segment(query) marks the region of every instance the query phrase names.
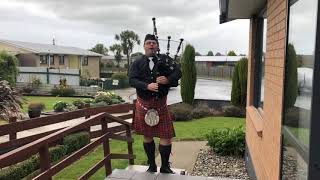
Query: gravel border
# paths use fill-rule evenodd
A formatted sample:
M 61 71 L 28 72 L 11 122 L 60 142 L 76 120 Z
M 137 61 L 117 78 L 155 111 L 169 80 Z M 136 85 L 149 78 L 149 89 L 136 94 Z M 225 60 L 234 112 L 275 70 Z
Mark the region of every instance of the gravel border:
M 245 166 L 245 162 L 243 157 L 229 156 L 221 156 L 216 154 L 209 148 L 207 149 L 201 149 L 199 153 L 192 172 L 191 175 L 196 176 L 204 176 L 211 177 L 209 176 L 226 178 L 245 179 L 250 179 L 247 173 Z

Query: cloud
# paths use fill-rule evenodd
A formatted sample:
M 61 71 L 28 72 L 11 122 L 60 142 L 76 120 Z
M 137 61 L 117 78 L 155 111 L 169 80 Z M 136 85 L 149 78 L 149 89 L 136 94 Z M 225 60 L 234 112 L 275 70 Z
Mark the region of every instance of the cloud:
M 205 53 L 209 50 L 218 51 L 218 49 L 232 49 L 246 53 L 248 44 L 248 23 L 243 23 L 231 22 L 226 25 L 219 25 L 218 21 L 219 17 L 219 6 L 218 1 L 197 0 L 192 2 L 184 0 L 164 0 L 151 2 L 143 0 L 54 0 L 2 0 L 0 3 L 0 18 L 6 20 L 0 22 L 1 27 L 5 26 L 6 32 L 0 32 L 0 39 L 9 39 L 25 41 L 42 42 L 46 43 L 56 36 L 57 41 L 65 45 L 69 45 L 78 46 L 84 48 L 89 48 L 98 42 L 102 42 L 109 46 L 115 42 L 114 35 L 128 29 L 136 32 L 142 40 L 145 33 L 152 33 L 153 30 L 151 18 L 156 17 L 159 36 L 164 39 L 170 34 L 175 40 L 183 37 L 187 43 L 192 43 L 199 52 Z M 21 27 L 28 27 L 24 33 L 19 34 Z M 142 51 L 142 47 L 136 47 L 135 51 Z M 177 43 L 173 43 L 172 47 L 177 46 Z M 240 32 L 245 34 L 235 33 Z

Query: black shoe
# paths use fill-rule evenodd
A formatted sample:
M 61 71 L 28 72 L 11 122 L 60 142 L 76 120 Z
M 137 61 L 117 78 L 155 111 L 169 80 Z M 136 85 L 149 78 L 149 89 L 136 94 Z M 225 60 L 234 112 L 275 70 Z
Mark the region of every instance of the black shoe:
M 149 165 L 149 169 L 148 167 L 147 172 L 152 173 L 156 173 L 157 171 L 157 167 L 154 163 L 154 165 Z
M 175 174 L 175 172 L 171 170 L 169 164 L 168 166 L 162 167 L 160 169 L 160 173 L 173 174 Z

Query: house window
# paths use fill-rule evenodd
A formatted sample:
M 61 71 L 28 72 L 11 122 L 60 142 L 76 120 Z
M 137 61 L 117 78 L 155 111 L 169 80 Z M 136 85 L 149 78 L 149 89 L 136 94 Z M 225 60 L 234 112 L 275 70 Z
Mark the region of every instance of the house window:
M 255 71 L 254 96 L 254 100 L 253 104 L 256 108 L 260 108 L 263 109 L 264 96 L 265 66 L 266 43 L 267 33 L 267 26 L 266 11 L 263 11 L 262 15 L 258 18 L 257 23 L 256 45 L 255 53 L 255 68 L 254 66 Z
M 319 65 L 318 58 L 319 54 L 317 51 L 319 45 L 316 41 L 316 38 L 319 34 L 317 28 L 317 20 L 319 22 L 318 0 L 291 0 L 289 3 L 289 18 L 286 51 L 285 80 L 284 85 L 284 97 L 282 133 L 283 137 L 282 152 L 282 179 L 319 179 L 319 168 L 316 167 L 319 160 L 319 151 L 315 150 L 319 148 L 319 136 L 313 136 L 319 134 L 319 123 L 314 123 L 319 121 L 319 80 L 319 70 L 317 64 Z
M 64 65 L 65 64 L 64 55 L 60 55 L 59 58 L 59 65 Z
M 49 55 L 50 61 L 50 65 L 54 65 L 54 55 Z
M 48 59 L 47 61 L 47 56 L 45 55 L 40 55 L 40 64 L 47 64 L 48 62 L 47 63 Z
M 88 57 L 86 56 L 84 58 L 83 56 L 82 62 L 83 67 L 84 66 L 88 66 Z

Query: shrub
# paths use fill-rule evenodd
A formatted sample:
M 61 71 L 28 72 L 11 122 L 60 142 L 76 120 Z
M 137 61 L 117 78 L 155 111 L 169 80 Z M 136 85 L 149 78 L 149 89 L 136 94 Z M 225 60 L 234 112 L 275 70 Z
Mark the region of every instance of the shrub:
M 88 103 L 89 104 L 94 102 L 94 99 L 88 98 L 84 99 L 83 100 L 84 103 Z
M 41 84 L 42 84 L 40 79 L 37 77 L 33 77 L 31 83 L 32 88 L 39 88 Z
M 16 57 L 12 55 L 11 55 L 4 51 L 0 51 L 0 81 L 5 80 L 9 82 L 10 84 L 14 84 L 16 82 L 16 78 L 18 74 L 19 71 L 17 67 L 18 65 L 18 61 Z
M 169 111 L 172 115 L 173 120 L 176 121 L 184 121 L 191 120 L 192 118 L 192 111 L 193 107 L 190 105 L 186 103 L 178 103 L 180 104 L 173 105 L 169 107 Z
M 182 68 L 181 88 L 181 93 L 182 101 L 191 105 L 193 104 L 194 96 L 195 92 L 196 80 L 196 76 L 195 57 L 195 51 L 194 47 L 189 44 L 186 47 L 182 57 L 182 64 L 181 62 Z
M 244 155 L 245 147 L 245 135 L 244 130 L 242 126 L 239 127 L 231 129 L 230 128 L 218 129 L 213 129 L 210 133 L 206 135 L 207 141 L 208 139 L 208 144 L 212 149 L 214 152 L 220 155 L 233 155 L 240 156 Z
M 90 142 L 90 137 L 88 132 L 78 132 L 80 133 L 72 134 L 70 135 L 65 137 L 63 140 L 63 146 L 64 144 L 67 148 L 66 150 L 67 154 L 71 154 L 70 153 L 75 151 L 79 149 L 84 146 Z
M 94 99 L 94 103 L 98 103 L 103 102 L 107 104 L 108 105 L 113 104 L 117 104 L 125 101 L 119 96 L 111 92 L 105 91 L 98 91 L 95 96 Z
M 209 107 L 206 103 L 201 103 L 197 105 L 196 108 L 195 107 L 192 111 L 192 118 L 194 119 L 198 119 L 210 116 L 212 115 L 211 111 Z
M 247 76 L 248 62 L 247 58 L 243 57 L 245 58 L 241 58 L 236 64 L 233 75 L 232 79 L 232 83 L 231 100 L 232 104 L 236 106 L 246 107 L 246 103 L 247 87 Z
M 33 88 L 29 85 L 25 85 L 27 86 L 22 87 L 22 91 L 25 93 L 29 93 L 28 94 L 32 92 L 33 90 Z
M 241 118 L 245 117 L 245 109 L 243 108 L 231 105 L 230 106 L 226 106 L 222 107 L 223 112 L 225 116 L 230 117 L 241 117 Z
M 61 101 L 57 101 L 59 102 L 56 102 L 53 106 L 54 111 L 58 112 L 62 112 L 63 111 L 67 108 L 69 104 L 65 102 Z
M 84 108 L 85 104 L 85 102 L 84 101 L 80 99 L 77 99 L 73 101 L 72 104 L 78 108 L 79 109 L 80 109 Z
M 119 80 L 118 88 L 125 88 L 129 87 L 129 83 L 127 73 L 114 73 L 113 75 L 112 73 L 111 79 L 114 80 Z
M 72 88 L 66 87 L 62 87 L 58 86 L 60 87 L 55 87 L 51 90 L 51 94 L 55 96 L 73 96 L 75 94 L 75 90 Z

